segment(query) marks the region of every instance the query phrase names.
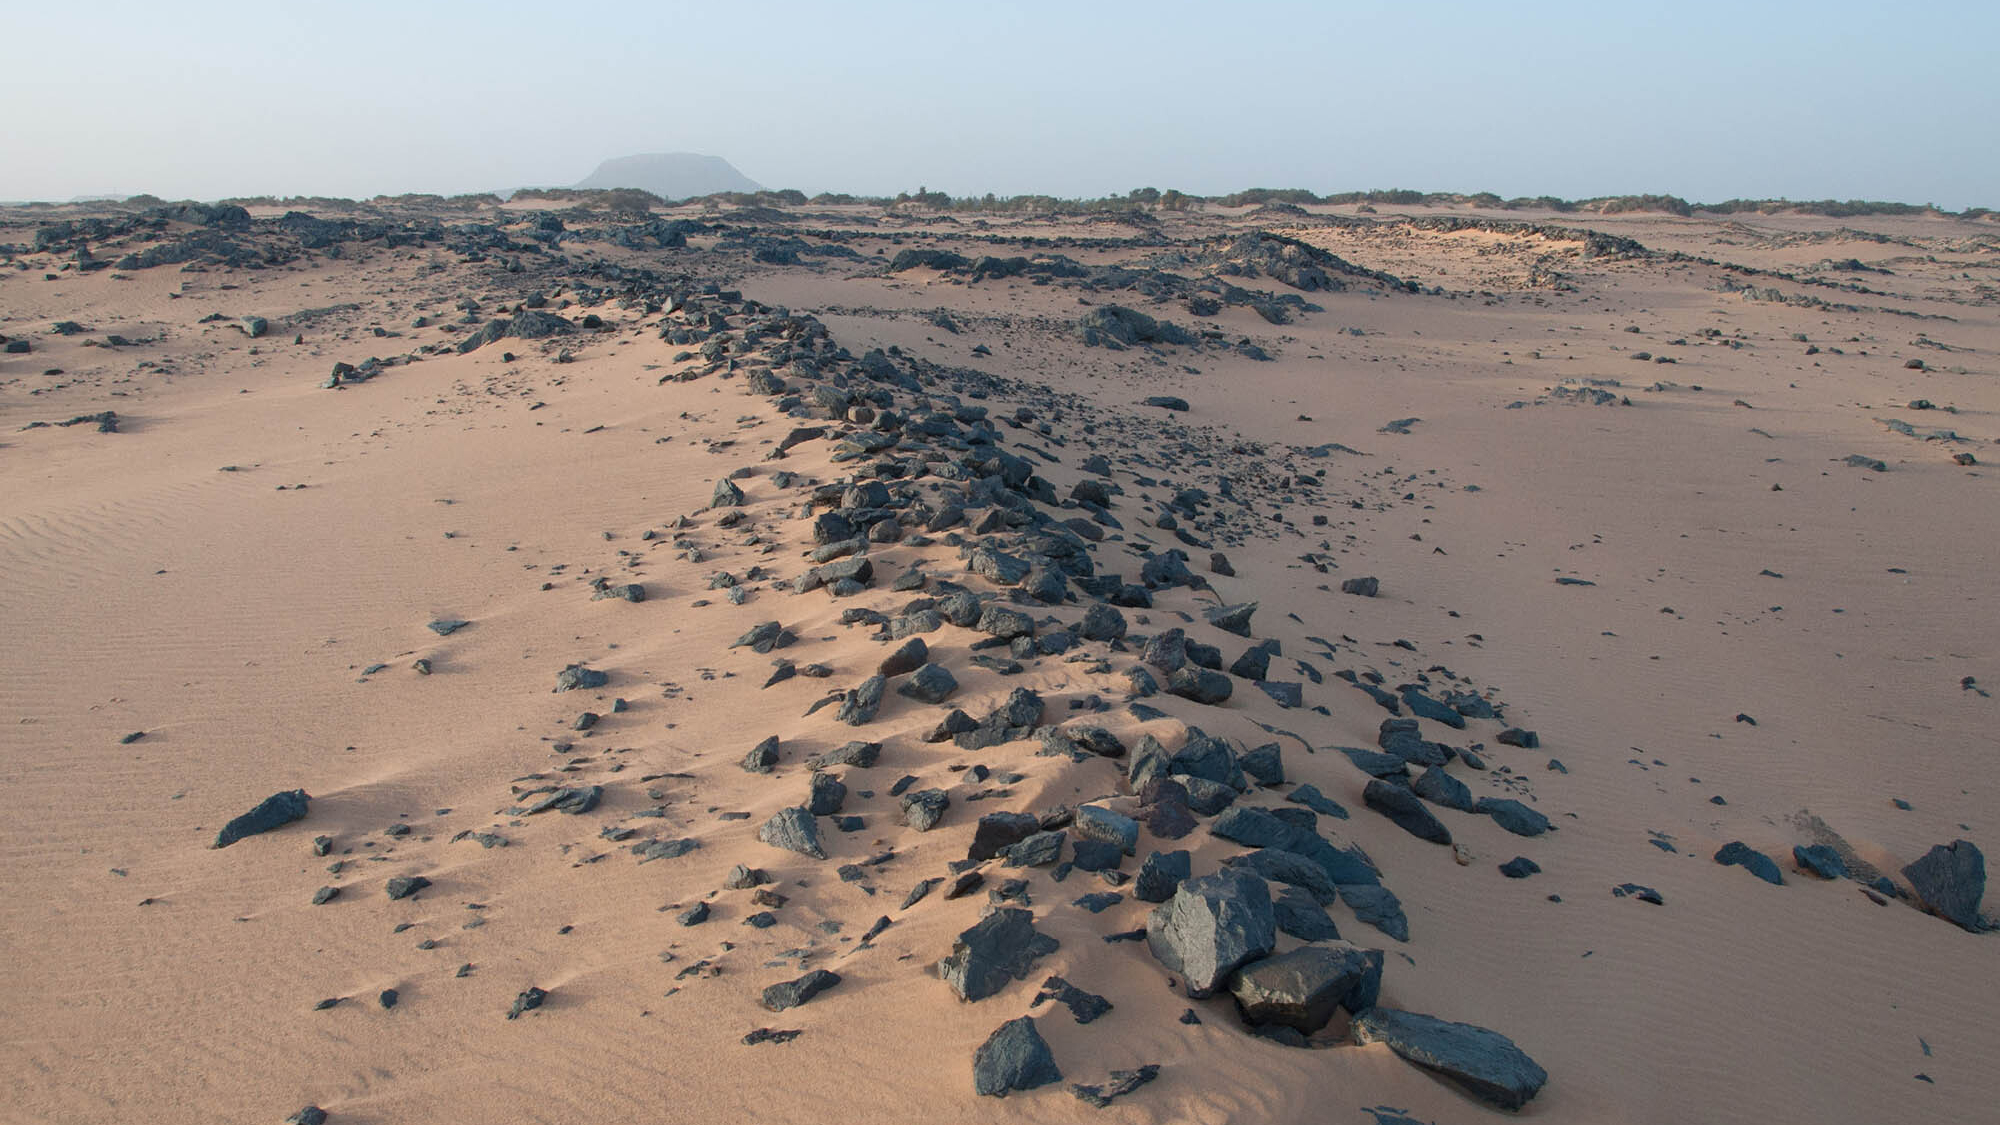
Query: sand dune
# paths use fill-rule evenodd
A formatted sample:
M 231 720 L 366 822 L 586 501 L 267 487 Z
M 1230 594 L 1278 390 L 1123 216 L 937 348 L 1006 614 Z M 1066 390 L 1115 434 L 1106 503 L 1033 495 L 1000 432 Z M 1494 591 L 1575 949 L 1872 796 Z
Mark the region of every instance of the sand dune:
M 1129 224 L 997 215 L 988 223 L 854 206 L 766 217 L 665 210 L 682 245 L 627 216 L 383 211 L 329 233 L 274 214 L 36 234 L 49 215 L 7 214 L 0 333 L 31 348 L 0 355 L 1 859 L 15 875 L 0 910 L 11 965 L 6 1121 L 274 1121 L 314 1104 L 336 1121 L 1212 1121 L 1465 1122 L 1502 1112 L 1379 1045 L 1355 1045 L 1344 1009 L 1302 1047 L 1248 1028 L 1227 990 L 1197 1000 L 1142 933 L 1157 910 L 1135 880 L 1152 852 L 1188 848 L 1198 878 L 1246 851 L 1201 811 L 1180 840 L 1146 827 L 1113 872 L 964 861 L 986 813 L 1041 813 L 1075 863 L 1084 805 L 1159 824 L 1131 774 L 1146 735 L 1174 753 L 1199 729 L 1239 752 L 1276 742 L 1284 781 L 1221 796 L 1303 822 L 1305 783 L 1342 805 L 1307 834 L 1364 850 L 1407 914 L 1407 942 L 1357 916 L 1349 882 L 1322 912 L 1349 944 L 1384 953 L 1380 1005 L 1496 1030 L 1548 1072 L 1520 1117 L 1552 1121 L 1979 1121 L 1995 1098 L 1992 939 L 1927 913 L 1904 868 L 1941 843 L 1989 844 L 1996 609 L 1994 227 L 1974 220 L 1557 216 L 1212 210 Z M 1419 719 L 1471 797 L 1519 800 L 1555 828 L 1530 839 L 1485 816 L 1425 801 L 1456 847 L 1423 841 L 1367 806 L 1367 774 L 1338 748 L 1377 749 L 1386 712 L 1358 684 L 1463 699 L 1465 729 Z M 961 1001 L 935 966 L 992 907 L 1025 907 L 1056 947 L 983 1000 Z M 960 685 L 941 705 L 887 692 L 859 726 L 816 702 L 866 687 L 901 621 Z M 758 828 L 809 797 L 810 760 L 858 739 L 882 744 L 875 764 L 835 766 L 845 804 L 816 820 L 825 860 L 770 846 Z M 1031 1014 L 1063 1081 L 993 1099 L 974 1094 L 974 1055 L 1002 1023 Z M 1148 643 L 1172 628 L 1219 651 L 1226 702 L 1135 692 Z M 981 720 L 1025 687 L 1044 709 L 977 750 L 925 739 L 953 707 Z M 873 573 L 850 589 L 793 591 L 843 512 Z M 1033 622 L 1022 642 L 920 617 L 961 591 Z M 213 849 L 223 823 L 291 788 L 311 794 L 305 819 Z M 1793 846 L 1836 842 L 1860 877 L 1826 881 L 1797 870 Z M 762 991 L 820 968 L 841 980 L 803 1006 L 767 1011 Z M 1277 642 L 1265 680 L 1298 687 L 1296 708 L 1227 669 L 1262 640 Z M 1158 1076 L 1100 1110 L 1069 1091 L 1148 1064 Z M 1088 1024 L 1038 994 L 1053 975 L 1113 1005 Z M 1070 753 L 1039 728 L 1104 727 L 1127 754 Z M 929 832 L 905 824 L 900 780 L 951 799 Z M 1782 888 L 1712 858 L 1737 840 L 1777 861 Z M 1122 641 L 1077 636 L 1086 610 L 1124 599 Z M 588 812 L 523 812 L 555 787 L 596 787 Z M 1035 562 L 1037 573 L 996 582 L 981 547 Z M 769 621 L 796 639 L 767 653 L 731 643 Z M 1249 637 L 1212 625 L 1210 608 L 1251 602 Z M 551 691 L 571 664 L 605 672 L 602 687 Z M 771 773 L 739 764 L 768 735 L 780 741 Z M 192 246 L 190 261 L 142 262 L 146 246 Z M 726 889 L 739 863 L 770 881 Z M 1053 569 L 1052 603 L 1024 591 Z M 394 876 L 430 884 L 392 902 Z M 711 506 L 729 477 L 743 504 Z

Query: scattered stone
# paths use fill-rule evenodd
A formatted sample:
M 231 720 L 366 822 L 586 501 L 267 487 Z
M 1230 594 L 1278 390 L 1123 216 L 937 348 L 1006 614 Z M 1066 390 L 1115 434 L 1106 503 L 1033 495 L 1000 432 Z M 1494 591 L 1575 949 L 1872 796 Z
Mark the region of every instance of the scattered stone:
M 764 1008 L 774 1012 L 781 1011 L 805 1004 L 824 991 L 841 983 L 840 975 L 828 970 L 820 969 L 811 971 L 794 980 L 771 985 L 763 990 L 762 1001 Z
M 1518 856 L 1498 867 L 1504 876 L 1511 879 L 1523 879 L 1540 872 L 1541 868 L 1533 860 L 1523 856 Z
M 1372 576 L 1345 579 L 1341 584 L 1340 589 L 1341 593 L 1373 598 L 1379 595 L 1379 580 Z
M 1368 782 L 1364 789 L 1364 803 L 1419 839 L 1448 846 L 1453 842 L 1450 832 L 1421 802 L 1416 795 L 1405 788 L 1377 779 Z
M 1025 979 L 1035 962 L 1059 948 L 1057 939 L 1035 931 L 1031 912 L 1015 907 L 1003 907 L 994 910 L 958 936 L 949 954 L 938 963 L 939 974 L 962 1001 L 977 1001 L 995 994 L 1011 980 Z
M 531 987 L 517 995 L 507 1015 L 508 1020 L 516 1020 L 526 1012 L 541 1008 L 550 994 L 539 987 Z
M 783 809 L 771 817 L 759 830 L 759 839 L 772 846 L 791 851 L 816 859 L 826 859 L 826 853 L 820 841 L 816 819 L 806 809 L 794 806 Z
M 1009 1092 L 1029 1090 L 1061 1081 L 1062 1075 L 1047 1044 L 1038 1031 L 1032 1017 L 1023 1016 L 1001 1025 L 976 1051 L 973 1065 L 975 1093 L 982 1095 L 1005 1097 Z
M 1542 814 L 1512 798 L 1480 798 L 1475 811 L 1489 816 L 1505 830 L 1516 835 L 1528 837 L 1538 836 L 1550 830 L 1552 823 Z
M 251 810 L 229 821 L 218 833 L 212 847 L 225 848 L 246 837 L 270 831 L 303 818 L 307 815 L 310 798 L 302 788 L 274 794 L 261 802 Z
M 1848 873 L 1844 860 L 1834 848 L 1828 845 L 1819 844 L 1808 846 L 1795 846 L 1793 850 L 1794 859 L 1798 869 L 1826 880 L 1844 879 Z
M 1774 885 L 1783 885 L 1782 875 L 1776 863 L 1767 855 L 1749 847 L 1739 840 L 1725 845 L 1714 854 L 1714 861 L 1720 865 L 1735 865 L 1743 867 L 1759 878 Z
M 386 891 L 390 901 L 399 900 L 413 896 L 433 884 L 424 876 L 399 876 L 390 878 L 386 885 Z
M 1115 1099 L 1131 1093 L 1155 1079 L 1159 1074 L 1160 1066 L 1156 1064 L 1147 1064 L 1132 1070 L 1112 1070 L 1107 1084 L 1072 1084 L 1071 1091 L 1077 1098 L 1097 1108 L 1107 1108 Z
M 1984 854 L 1970 841 L 1959 839 L 1948 845 L 1936 845 L 1924 856 L 1903 868 L 1902 873 L 1926 910 L 1970 932 L 1979 933 L 1984 927 L 1979 911 L 1985 883 Z
M 1449 1079 L 1476 1097 L 1505 1110 L 1519 1110 L 1535 1097 L 1547 1080 L 1547 1073 L 1507 1037 L 1489 1029 L 1377 1006 L 1355 1018 L 1352 1027 L 1356 1041 L 1364 1045 L 1382 1042 L 1403 1059 Z
M 1103 997 L 1081 990 L 1059 976 L 1050 976 L 1044 982 L 1030 1006 L 1035 1007 L 1052 1000 L 1067 1007 L 1078 1024 L 1088 1024 L 1110 1010 L 1114 1006 Z

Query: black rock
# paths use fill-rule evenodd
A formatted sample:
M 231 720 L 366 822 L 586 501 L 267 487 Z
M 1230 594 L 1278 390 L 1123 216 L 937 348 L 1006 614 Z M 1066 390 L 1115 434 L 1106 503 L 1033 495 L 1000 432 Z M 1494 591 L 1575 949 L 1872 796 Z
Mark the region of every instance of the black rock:
M 830 816 L 840 812 L 848 792 L 847 787 L 843 782 L 829 774 L 816 772 L 811 775 L 809 782 L 809 792 L 805 805 L 806 811 L 815 816 Z
M 1474 804 L 1469 788 L 1462 782 L 1448 774 L 1442 766 L 1432 766 L 1417 778 L 1411 788 L 1417 795 L 1438 805 L 1460 811 L 1472 811 Z
M 759 839 L 772 846 L 788 850 L 817 859 L 825 859 L 826 855 L 819 838 L 816 819 L 805 809 L 797 806 L 783 809 L 769 819 L 759 830 Z
M 554 692 L 564 692 L 574 690 L 587 690 L 605 686 L 609 683 L 609 674 L 577 664 L 572 664 L 564 668 L 558 675 Z
M 1930 912 L 1971 932 L 1979 932 L 1984 928 L 1979 911 L 1985 880 L 1983 853 L 1970 841 L 1959 839 L 1948 845 L 1935 845 L 1925 856 L 1903 868 L 1902 874 L 1909 881 L 1918 901 Z
M 743 770 L 753 773 L 768 773 L 774 768 L 779 759 L 780 740 L 775 734 L 761 741 L 747 753 L 740 763 Z
M 410 897 L 433 884 L 424 876 L 399 876 L 389 879 L 386 885 L 387 896 L 393 901 Z
M 1113 1005 L 1106 999 L 1078 988 L 1059 976 L 1051 976 L 1044 981 L 1039 992 L 1032 1002 L 1031 1007 L 1053 1000 L 1067 1007 L 1078 1024 L 1088 1024 L 1110 1010 Z
M 974 925 L 958 935 L 949 954 L 938 963 L 939 974 L 961 1000 L 976 1001 L 998 993 L 1011 980 L 1025 979 L 1035 962 L 1059 948 L 1057 939 L 1035 931 L 1030 911 L 1014 907 L 1003 907 L 994 910 Z
M 1767 855 L 1749 847 L 1739 840 L 1725 845 L 1714 854 L 1714 861 L 1720 865 L 1740 865 L 1759 878 L 1774 885 L 1783 885 L 1782 875 L 1776 863 Z
M 1353 1020 L 1353 1035 L 1360 1044 L 1383 1043 L 1405 1060 L 1452 1080 L 1475 1097 L 1506 1110 L 1519 1110 L 1538 1093 L 1547 1080 L 1547 1073 L 1505 1036 L 1488 1029 L 1377 1006 Z
M 941 703 L 954 693 L 959 685 L 952 673 L 942 665 L 930 662 L 917 669 L 911 677 L 898 686 L 897 693 L 907 698 L 930 704 Z
M 1498 867 L 1505 877 L 1512 879 L 1522 879 L 1540 872 L 1541 868 L 1532 860 L 1524 856 L 1518 856 Z
M 1268 885 L 1254 873 L 1227 868 L 1214 874 L 1184 881 L 1171 899 L 1153 910 L 1146 926 L 1149 950 L 1163 965 L 1181 974 L 1191 999 L 1211 995 L 1239 966 L 1272 952 L 1277 936 Z
M 1298 785 L 1286 798 L 1287 801 L 1300 804 L 1317 813 L 1339 819 L 1349 819 L 1349 813 L 1342 805 L 1323 794 L 1312 784 Z
M 886 688 L 886 678 L 880 674 L 870 677 L 857 687 L 847 692 L 841 703 L 837 716 L 840 721 L 851 726 L 861 726 L 873 721 L 880 708 Z
M 1058 862 L 1065 836 L 1061 831 L 1044 831 L 1035 833 L 1008 847 L 1001 854 L 1006 865 L 1011 867 L 1032 866 L 1052 866 Z
M 699 902 L 676 915 L 676 921 L 684 927 L 697 925 L 707 920 L 710 915 L 710 908 L 708 902 Z
M 880 663 L 877 670 L 881 676 L 893 677 L 914 671 L 925 665 L 928 658 L 928 648 L 922 637 L 912 637 Z
M 1142 405 L 1165 409 L 1178 412 L 1185 412 L 1191 409 L 1189 402 L 1183 398 L 1175 396 L 1158 395 L 1148 397 L 1142 401 Z M 1119 306 L 1107 306 L 1107 308 L 1116 309 Z
M 808 759 L 807 766 L 815 770 L 823 770 L 839 766 L 846 766 L 863 769 L 872 768 L 879 759 L 882 743 L 856 740 L 849 742 Z
M 939 822 L 951 803 L 946 790 L 934 788 L 906 793 L 901 799 L 901 811 L 906 825 L 920 832 L 929 830 Z
M 1101 602 L 1094 602 L 1088 607 L 1077 630 L 1078 634 L 1086 640 L 1095 641 L 1108 641 L 1125 636 L 1127 625 L 1124 617 L 1114 606 Z
M 1395 940 L 1408 942 L 1409 937 L 1408 922 L 1399 900 L 1388 888 L 1377 885 L 1352 885 L 1341 883 L 1341 900 L 1351 909 L 1357 920 L 1374 927 Z
M 777 648 L 788 647 L 796 638 L 778 622 L 771 621 L 759 624 L 740 636 L 730 647 L 751 647 L 753 651 L 762 654 L 767 654 Z
M 1808 872 L 1822 879 L 1833 880 L 1845 878 L 1848 873 L 1844 861 L 1835 849 L 1827 845 L 1794 846 L 1793 851 L 1795 862 L 1799 870 Z
M 251 810 L 229 821 L 217 835 L 212 847 L 225 848 L 245 837 L 270 831 L 303 818 L 307 815 L 310 798 L 302 788 L 274 794 L 261 802 Z
M 1504 745 L 1514 746 L 1529 749 L 1539 748 L 1540 744 L 1537 733 L 1519 728 L 1508 728 L 1501 731 L 1496 737 L 1496 741 Z
M 1210 607 L 1203 611 L 1205 619 L 1213 626 L 1238 636 L 1249 637 L 1251 617 L 1260 606 L 1255 602 Z
M 1284 784 L 1285 778 L 1280 744 L 1274 742 L 1261 745 L 1239 756 L 1239 763 L 1246 775 L 1260 785 L 1273 786 Z
M 1004 849 L 1041 830 L 1040 822 L 1031 813 L 997 812 L 984 815 L 978 820 L 974 838 L 968 850 L 968 860 L 976 862 L 991 858 Z
M 1343 581 L 1340 587 L 1342 593 L 1368 597 L 1374 597 L 1378 595 L 1379 589 L 1379 580 L 1371 576 L 1348 579 Z
M 509 1020 L 518 1019 L 523 1013 L 542 1007 L 549 995 L 548 992 L 538 987 L 531 987 L 518 994 L 507 1016 Z
M 1488 797 L 1479 799 L 1475 808 L 1476 812 L 1490 816 L 1500 827 L 1513 834 L 1528 837 L 1538 836 L 1550 830 L 1552 824 L 1543 814 L 1513 799 Z
M 1072 848 L 1072 864 L 1077 870 L 1092 871 L 1105 871 L 1118 869 L 1122 864 L 1124 853 L 1117 845 L 1106 841 L 1079 839 L 1074 842 Z
M 1364 800 L 1367 805 L 1418 838 L 1442 845 L 1449 845 L 1453 842 L 1450 832 L 1421 802 L 1411 790 L 1376 779 L 1369 781 L 1364 789 Z
M 976 1094 L 1004 1097 L 1011 1091 L 1024 1091 L 1061 1081 L 1062 1075 L 1046 1042 L 1037 1031 L 1033 1018 L 1024 1016 L 1004 1023 L 976 1050 L 973 1067 Z
M 1190 664 L 1182 667 L 1170 675 L 1165 688 L 1169 693 L 1204 704 L 1215 705 L 1227 701 L 1233 693 L 1233 684 L 1228 675 Z
M 1280 932 L 1307 942 L 1337 940 L 1340 936 L 1337 927 L 1322 905 L 1309 894 L 1298 887 L 1286 886 L 1273 898 L 1274 917 Z
M 811 971 L 794 980 L 771 985 L 765 988 L 762 994 L 762 1003 L 766 1009 L 776 1012 L 803 1005 L 822 992 L 839 984 L 842 978 L 836 972 L 820 969 Z
M 1302 856 L 1279 847 L 1269 847 L 1230 857 L 1225 862 L 1228 867 L 1252 871 L 1267 881 L 1298 887 L 1323 906 L 1332 904 L 1338 896 L 1337 886 L 1323 867 Z
M 329 1119 L 328 1113 L 319 1107 L 309 1105 L 297 1111 L 285 1119 L 284 1125 L 324 1125 Z
M 1116 1098 L 1129 1094 L 1155 1079 L 1161 1068 L 1156 1064 L 1146 1064 L 1132 1070 L 1112 1070 L 1106 1084 L 1072 1084 L 1071 1091 L 1079 1099 L 1099 1109 L 1109 1106 Z
M 382 990 L 378 996 L 378 1003 L 385 1010 L 392 1009 L 397 1006 L 400 998 L 398 990 L 392 988 Z
M 1133 885 L 1134 896 L 1141 901 L 1160 903 L 1172 898 L 1180 883 L 1191 876 L 1191 853 L 1185 849 L 1166 852 L 1153 851 L 1143 863 Z
M 1366 951 L 1350 946 L 1309 945 L 1247 964 L 1232 976 L 1229 987 L 1247 1024 L 1275 1024 L 1290 1027 L 1309 1035 L 1326 1026 L 1337 1007 L 1360 1013 L 1372 1008 L 1379 993 L 1382 969 L 1382 953 L 1378 950 Z

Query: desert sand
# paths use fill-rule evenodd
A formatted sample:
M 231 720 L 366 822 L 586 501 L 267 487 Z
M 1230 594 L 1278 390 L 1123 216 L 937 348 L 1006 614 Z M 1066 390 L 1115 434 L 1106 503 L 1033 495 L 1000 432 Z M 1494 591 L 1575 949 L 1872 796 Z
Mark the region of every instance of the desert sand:
M 7 1122 L 279 1122 L 311 1105 L 335 1122 L 892 1121 L 1461 1123 L 1504 1117 L 1507 1100 L 1413 1066 L 1377 1038 L 1387 1012 L 1490 1028 L 1541 1071 L 1517 1116 L 1549 1122 L 1977 1122 L 2000 1100 L 2000 976 L 1979 890 L 1904 873 L 1938 846 L 1992 847 L 1996 739 L 2000 225 L 1961 217 L 1493 213 L 1469 207 L 1220 207 L 1088 217 L 852 206 L 685 206 L 627 215 L 527 201 L 454 210 L 405 199 L 349 211 L 37 209 L 0 214 L 0 396 L 0 838 Z M 1262 955 L 1316 947 L 1379 969 L 1379 998 L 1346 987 L 1302 1027 L 1251 1026 L 1221 964 L 1202 997 L 1201 941 Z M 1003 1099 L 975 1093 L 975 1055 L 1022 1016 L 1048 1051 Z M 297 789 L 306 815 L 214 848 L 230 820 Z M 766 990 L 824 969 L 839 981 L 776 1011 Z M 936 703 L 902 692 L 924 663 L 957 687 Z M 1005 921 L 1013 928 L 954 968 L 954 942 Z M 1105 1109 L 1073 1094 L 1146 1066 Z M 1816 844 L 1847 873 L 1817 878 L 1793 852 Z M 810 824 L 825 858 L 773 845 Z M 955 708 L 979 729 L 930 741 Z M 1319 850 L 1302 875 L 1268 853 Z M 912 637 L 925 651 L 872 679 Z

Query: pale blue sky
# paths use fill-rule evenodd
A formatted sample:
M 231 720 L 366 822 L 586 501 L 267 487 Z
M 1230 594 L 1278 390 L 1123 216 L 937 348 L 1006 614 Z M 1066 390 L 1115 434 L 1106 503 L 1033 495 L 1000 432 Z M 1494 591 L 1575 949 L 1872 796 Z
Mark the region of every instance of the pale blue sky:
M 881 194 L 924 186 L 953 193 L 1099 195 L 1147 185 L 1210 194 L 1258 185 L 1338 190 L 1390 187 L 1572 197 L 1652 191 L 1711 201 L 1731 197 L 1864 198 L 2000 207 L 2000 3 L 1374 3 L 866 3 L 539 3 L 45 2 L 0 1 L 0 198 L 62 199 L 84 194 L 150 192 L 166 197 L 467 191 L 576 182 L 606 156 L 673 150 L 718 154 L 766 186 Z

